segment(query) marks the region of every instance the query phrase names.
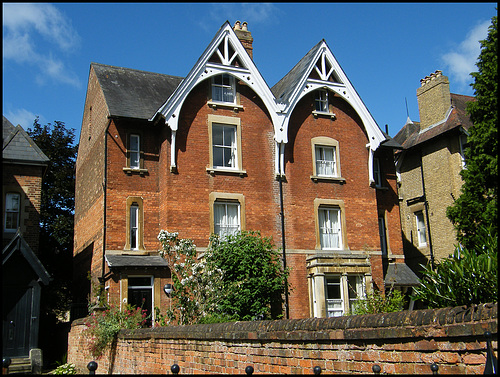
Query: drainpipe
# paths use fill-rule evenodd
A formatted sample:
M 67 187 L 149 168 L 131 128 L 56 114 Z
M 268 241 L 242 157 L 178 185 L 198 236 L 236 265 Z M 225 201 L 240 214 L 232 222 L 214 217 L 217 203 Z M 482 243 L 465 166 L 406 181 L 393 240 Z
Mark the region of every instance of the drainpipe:
M 283 264 L 283 268 L 286 269 L 286 253 L 285 230 L 284 208 L 283 199 L 283 191 L 282 182 L 283 180 L 282 157 L 284 157 L 284 144 L 280 142 L 279 147 L 279 155 L 278 162 L 279 166 L 278 171 L 279 176 L 278 181 L 279 181 L 280 203 L 281 229 L 282 233 L 282 250 Z M 285 277 L 285 305 L 286 319 L 289 319 L 289 302 L 288 298 L 289 294 L 288 289 L 288 282 Z
M 424 202 L 425 211 L 426 215 L 427 229 L 428 232 L 429 244 L 430 260 L 432 269 L 434 269 L 434 256 L 432 243 L 431 232 L 429 217 L 429 207 L 426 195 L 425 184 L 424 180 L 423 159 L 423 151 L 421 148 L 421 162 L 420 166 L 421 172 L 422 186 Z

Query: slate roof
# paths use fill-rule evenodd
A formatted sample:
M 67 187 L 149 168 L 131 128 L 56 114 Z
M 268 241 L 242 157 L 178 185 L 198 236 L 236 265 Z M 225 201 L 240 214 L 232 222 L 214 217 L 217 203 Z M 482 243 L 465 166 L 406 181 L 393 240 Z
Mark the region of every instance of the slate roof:
M 105 258 L 109 267 L 112 268 L 137 267 L 145 268 L 150 267 L 168 267 L 167 262 L 160 256 L 146 256 L 124 255 L 105 255 Z
M 309 51 L 282 79 L 271 88 L 271 91 L 274 95 L 276 99 L 283 103 L 288 104 L 290 97 L 297 86 L 299 81 L 303 78 L 304 72 L 310 65 L 312 60 L 315 56 L 317 51 L 324 40 L 322 40 Z
M 28 163 L 46 165 L 49 160 L 48 158 L 29 136 L 20 125 L 15 126 L 3 115 L 3 142 L 2 157 L 4 162 L 16 163 Z
M 443 134 L 448 131 L 462 127 L 467 130 L 473 125 L 469 117 L 466 113 L 466 107 L 467 103 L 475 100 L 474 97 L 451 93 L 452 110 L 447 118 L 444 122 L 431 126 L 424 130 L 420 131 L 420 123 L 408 121 L 405 125 L 394 138 L 394 140 L 402 145 L 404 149 L 409 149 Z
M 184 78 L 180 77 L 125 68 L 106 65 L 95 63 L 91 63 L 91 67 L 93 68 L 103 92 L 108 108 L 110 116 L 115 117 L 122 117 L 140 119 L 148 119 L 152 118 L 181 82 Z
M 384 283 L 388 285 L 399 286 L 416 286 L 420 284 L 416 275 L 406 264 L 402 263 L 390 263 L 388 266 L 385 278 Z

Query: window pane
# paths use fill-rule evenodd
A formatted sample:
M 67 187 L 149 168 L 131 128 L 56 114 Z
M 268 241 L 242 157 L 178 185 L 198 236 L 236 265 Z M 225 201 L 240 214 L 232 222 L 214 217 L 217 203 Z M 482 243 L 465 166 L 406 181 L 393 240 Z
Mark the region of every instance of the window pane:
M 336 176 L 335 161 L 335 148 L 333 147 L 316 146 L 316 174 L 319 176 Z
M 235 99 L 235 91 L 234 78 L 230 75 L 225 74 L 219 75 L 214 77 L 212 81 L 212 100 L 214 101 L 234 103 Z
M 232 126 L 212 125 L 213 161 L 213 167 L 227 167 L 236 168 L 236 155 L 237 151 L 236 134 L 236 127 Z
M 131 205 L 130 210 L 130 248 L 133 249 L 137 249 L 138 247 L 138 211 L 139 209 L 137 205 Z
M 131 135 L 130 138 L 130 150 L 135 151 L 139 151 L 139 136 L 137 135 Z
M 322 249 L 339 249 L 341 244 L 340 234 L 341 236 L 339 213 L 340 211 L 337 209 L 320 209 L 318 214 L 319 220 L 320 241 Z
M 240 229 L 239 208 L 239 204 L 227 203 L 214 203 L 214 233 L 223 236 L 232 234 L 236 234 Z
M 341 288 L 341 280 L 340 276 L 333 276 L 326 279 L 326 297 L 327 317 L 334 317 L 343 315 L 343 304 Z
M 130 159 L 130 168 L 140 168 L 140 137 L 137 135 L 130 135 L 129 157 Z
M 16 193 L 7 193 L 5 199 L 5 230 L 16 230 L 19 225 L 20 199 L 20 195 Z

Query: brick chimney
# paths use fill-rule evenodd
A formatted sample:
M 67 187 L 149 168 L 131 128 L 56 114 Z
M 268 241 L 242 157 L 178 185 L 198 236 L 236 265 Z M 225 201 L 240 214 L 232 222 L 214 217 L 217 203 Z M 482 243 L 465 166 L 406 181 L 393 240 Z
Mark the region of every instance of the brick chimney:
M 247 22 L 245 22 L 241 23 L 240 21 L 236 21 L 234 26 L 233 29 L 234 30 L 236 35 L 249 55 L 252 60 L 253 60 L 253 45 L 252 47 L 253 39 L 251 34 L 248 30 L 248 26 Z
M 448 77 L 442 75 L 442 71 L 436 69 L 436 71 L 423 79 L 420 80 L 422 86 L 417 89 L 417 96 L 420 118 L 420 129 L 422 130 L 444 119 L 451 105 L 451 100 Z

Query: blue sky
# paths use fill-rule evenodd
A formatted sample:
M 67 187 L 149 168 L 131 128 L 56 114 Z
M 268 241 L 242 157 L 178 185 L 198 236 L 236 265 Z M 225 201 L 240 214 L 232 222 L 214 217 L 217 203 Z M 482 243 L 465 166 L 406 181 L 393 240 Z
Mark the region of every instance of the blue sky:
M 269 86 L 274 86 L 319 40 L 324 39 L 382 131 L 389 124 L 389 135 L 394 136 L 407 120 L 406 99 L 410 118 L 419 121 L 416 91 L 422 78 L 439 69 L 450 79 L 450 88 L 453 93 L 473 95 L 470 72 L 478 70 L 475 65 L 480 49 L 479 41 L 485 38 L 493 16 L 497 14 L 496 3 L 473 3 L 134 3 L 37 3 L 33 4 L 3 3 L 3 114 L 15 125 L 20 124 L 26 129 L 32 126 L 34 118 L 38 115 L 42 124 L 58 120 L 80 132 L 90 64 L 94 62 L 178 76 L 186 76 L 224 22 L 246 21 L 254 39 L 254 61 Z

